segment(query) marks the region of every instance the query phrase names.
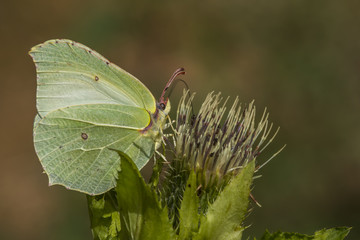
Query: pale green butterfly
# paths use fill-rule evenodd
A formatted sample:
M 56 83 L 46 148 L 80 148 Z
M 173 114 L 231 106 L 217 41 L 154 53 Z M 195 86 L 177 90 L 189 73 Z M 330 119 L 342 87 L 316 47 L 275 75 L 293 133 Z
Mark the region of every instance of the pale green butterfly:
M 59 184 L 71 189 L 94 195 L 104 193 L 115 186 L 118 172 L 120 168 L 120 159 L 118 153 L 109 149 L 113 149 L 126 153 L 140 169 L 148 162 L 157 147 L 161 145 L 162 132 L 170 107 L 169 100 L 164 98 L 165 92 L 175 77 L 186 72 L 181 68 L 175 71 L 165 88 L 158 103 L 146 86 L 133 76 L 112 63 L 96 52 L 85 46 L 70 40 L 51 40 L 34 47 L 29 52 L 36 66 L 37 76 L 37 96 L 36 100 L 38 114 L 35 118 L 34 125 L 34 140 L 35 150 L 45 171 L 49 178 L 49 185 Z

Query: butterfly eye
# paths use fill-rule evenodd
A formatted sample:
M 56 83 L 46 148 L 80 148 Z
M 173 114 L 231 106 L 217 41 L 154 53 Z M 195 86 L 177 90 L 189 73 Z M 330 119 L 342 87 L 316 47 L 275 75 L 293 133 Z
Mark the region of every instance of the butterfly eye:
M 160 103 L 160 108 L 163 110 L 165 110 L 166 106 L 165 103 L 161 102 L 163 103 Z

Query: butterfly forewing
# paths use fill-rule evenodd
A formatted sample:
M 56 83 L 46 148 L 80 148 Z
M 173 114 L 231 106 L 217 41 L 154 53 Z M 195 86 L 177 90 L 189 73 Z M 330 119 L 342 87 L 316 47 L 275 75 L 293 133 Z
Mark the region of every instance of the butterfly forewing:
M 30 52 L 36 65 L 37 71 L 37 108 L 40 116 L 44 116 L 50 111 L 69 106 L 82 104 L 101 103 L 120 104 L 140 107 L 145 109 L 152 113 L 156 110 L 156 105 L 154 97 L 148 89 L 140 81 L 130 74 L 113 64 L 96 52 L 81 44 L 68 40 L 51 40 L 36 46 Z

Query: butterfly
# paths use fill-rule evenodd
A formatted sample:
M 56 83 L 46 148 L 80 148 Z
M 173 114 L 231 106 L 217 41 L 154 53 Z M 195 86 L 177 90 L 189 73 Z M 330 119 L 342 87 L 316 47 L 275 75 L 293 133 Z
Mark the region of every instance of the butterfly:
M 71 189 L 93 195 L 104 193 L 116 185 L 116 179 L 120 170 L 120 158 L 117 152 L 110 149 L 123 152 L 131 158 L 140 170 L 153 155 L 156 148 L 161 145 L 163 130 L 170 108 L 170 103 L 165 96 L 165 92 L 173 80 L 179 75 L 186 73 L 182 67 L 176 70 L 170 79 L 158 102 L 147 87 L 140 81 L 93 50 L 79 43 L 69 40 L 59 39 L 47 41 L 32 48 L 29 53 L 35 63 L 37 75 L 37 93 L 36 98 L 37 114 L 34 121 L 33 136 L 35 150 L 45 172 L 49 178 L 49 185 L 59 184 Z

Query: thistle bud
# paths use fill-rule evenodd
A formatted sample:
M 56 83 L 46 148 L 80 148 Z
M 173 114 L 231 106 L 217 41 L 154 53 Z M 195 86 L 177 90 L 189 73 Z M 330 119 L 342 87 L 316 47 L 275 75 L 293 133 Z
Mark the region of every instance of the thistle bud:
M 194 115 L 192 104 L 195 94 L 190 95 L 188 91 L 185 91 L 178 105 L 176 121 L 173 137 L 174 146 L 173 151 L 174 156 L 167 171 L 167 175 L 166 179 L 172 179 L 171 184 L 167 186 L 169 195 L 171 199 L 168 203 L 170 215 L 173 214 L 176 220 L 176 209 L 179 204 L 189 171 L 195 171 L 197 177 L 198 193 L 200 200 L 200 211 L 205 212 L 209 203 L 213 202 L 221 190 L 231 179 L 234 175 L 238 174 L 245 165 L 251 161 L 255 161 L 257 157 L 268 145 L 274 138 L 278 131 L 277 129 L 272 137 L 268 140 L 273 125 L 269 124 L 268 117 L 269 115 L 265 109 L 259 122 L 255 122 L 256 112 L 254 102 L 244 106 L 239 103 L 239 97 L 236 98 L 228 111 L 226 106 L 229 101 L 229 98 L 224 99 L 219 92 L 216 94 L 212 92 L 208 94 L 198 113 Z

